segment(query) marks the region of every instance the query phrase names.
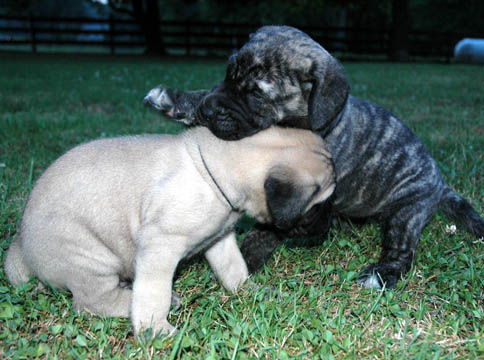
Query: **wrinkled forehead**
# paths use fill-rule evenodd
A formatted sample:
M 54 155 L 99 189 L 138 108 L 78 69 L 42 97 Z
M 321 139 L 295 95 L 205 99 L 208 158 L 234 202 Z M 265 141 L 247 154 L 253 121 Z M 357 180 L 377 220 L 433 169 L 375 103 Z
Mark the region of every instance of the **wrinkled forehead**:
M 232 84 L 236 84 L 240 87 L 244 87 L 249 83 L 255 79 L 263 79 L 268 80 L 272 77 L 280 78 L 293 73 L 301 80 L 311 74 L 317 58 L 321 56 L 322 47 L 304 33 L 296 29 L 288 27 L 270 26 L 262 28 L 252 35 L 250 41 L 230 57 L 227 67 L 226 81 Z
M 250 90 L 256 81 L 277 82 L 290 76 L 302 79 L 306 70 L 302 65 L 304 60 L 298 62 L 294 56 L 301 57 L 297 54 L 291 57 L 288 51 L 282 51 L 278 48 L 265 48 L 260 51 L 255 52 L 250 49 L 242 49 L 231 57 L 228 63 L 225 81 L 226 85 L 240 89 Z M 309 68 L 311 62 L 307 61 Z

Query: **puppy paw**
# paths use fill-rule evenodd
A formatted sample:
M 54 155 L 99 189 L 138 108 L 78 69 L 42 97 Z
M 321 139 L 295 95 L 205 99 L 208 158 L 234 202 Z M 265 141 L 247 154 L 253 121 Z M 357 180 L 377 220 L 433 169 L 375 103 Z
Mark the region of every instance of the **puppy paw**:
M 172 291 L 171 304 L 174 310 L 178 310 L 180 308 L 181 304 L 181 296 L 174 291 Z
M 360 285 L 366 288 L 383 289 L 392 289 L 396 285 L 402 274 L 402 271 L 398 269 L 392 264 L 378 263 L 369 266 L 359 274 L 357 280 Z
M 165 115 L 172 118 L 176 118 L 177 116 L 175 108 L 174 100 L 170 90 L 165 88 L 161 84 L 148 92 L 144 99 L 144 103 L 151 106 Z
M 169 337 L 173 336 L 177 333 L 177 329 L 165 320 L 159 323 L 153 323 L 144 325 L 140 323 L 139 326 L 135 326 L 135 334 L 136 338 L 140 341 L 144 341 L 152 339 L 158 336 L 162 336 L 164 335 Z
M 262 294 L 263 294 L 264 300 L 268 300 L 273 299 L 277 302 L 280 302 L 282 299 L 282 294 L 280 290 L 276 287 L 268 286 L 263 286 L 251 281 L 247 281 L 239 290 L 240 291 L 245 291 L 258 292 Z
M 264 300 L 270 300 L 272 299 L 279 303 L 280 301 L 281 303 L 283 295 L 282 293 L 277 287 L 269 286 L 262 286 L 257 290 L 262 292 L 264 295 Z

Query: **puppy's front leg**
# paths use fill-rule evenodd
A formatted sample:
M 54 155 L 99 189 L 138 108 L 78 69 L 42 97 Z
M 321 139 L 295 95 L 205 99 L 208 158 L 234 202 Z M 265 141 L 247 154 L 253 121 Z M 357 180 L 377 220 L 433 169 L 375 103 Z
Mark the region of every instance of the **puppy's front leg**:
M 132 322 L 136 337 L 144 330 L 152 328 L 154 334 L 172 334 L 175 329 L 167 320 L 172 294 L 172 281 L 176 267 L 185 250 L 186 239 L 172 236 L 163 236 L 154 226 L 142 228 L 137 237 L 137 250 L 135 270 L 135 279 L 133 285 L 133 296 L 131 312 Z
M 205 256 L 216 275 L 226 289 L 233 292 L 248 279 L 248 271 L 247 266 L 238 247 L 236 242 L 235 233 L 231 232 L 222 239 L 216 243 L 205 252 Z
M 420 237 L 422 230 L 428 221 L 435 214 L 436 209 L 428 206 L 428 202 L 432 195 L 430 195 L 419 202 L 415 202 L 396 211 L 384 222 L 383 233 L 382 250 L 379 262 L 368 266 L 358 277 L 358 282 L 366 288 L 387 289 L 393 288 L 404 274 L 410 270 Z
M 251 274 L 253 274 L 265 265 L 264 264 L 271 258 L 273 253 L 278 247 L 282 245 L 284 238 L 281 233 L 276 231 L 275 227 L 270 225 L 256 224 L 246 235 L 242 242 L 240 250 Z

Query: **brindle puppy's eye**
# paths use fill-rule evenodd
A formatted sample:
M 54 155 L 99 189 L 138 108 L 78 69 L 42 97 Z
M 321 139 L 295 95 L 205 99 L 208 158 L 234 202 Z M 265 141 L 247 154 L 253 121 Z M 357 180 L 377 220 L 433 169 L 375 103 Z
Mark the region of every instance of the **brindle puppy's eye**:
M 263 93 L 259 90 L 255 90 L 251 92 L 251 94 L 252 98 L 257 101 L 263 101 L 265 97 Z

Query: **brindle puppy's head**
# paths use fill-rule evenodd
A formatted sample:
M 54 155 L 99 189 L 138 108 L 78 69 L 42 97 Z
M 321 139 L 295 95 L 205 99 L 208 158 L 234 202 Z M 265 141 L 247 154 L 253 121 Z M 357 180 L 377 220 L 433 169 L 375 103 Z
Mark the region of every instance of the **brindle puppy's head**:
M 267 26 L 259 29 L 242 48 L 229 59 L 225 80 L 217 86 L 201 101 L 196 114 L 196 123 L 209 127 L 216 136 L 225 139 L 240 139 L 276 124 L 286 126 L 322 131 L 336 118 L 344 106 L 349 92 L 349 84 L 336 60 L 323 48 L 304 33 L 294 28 L 283 26 Z

